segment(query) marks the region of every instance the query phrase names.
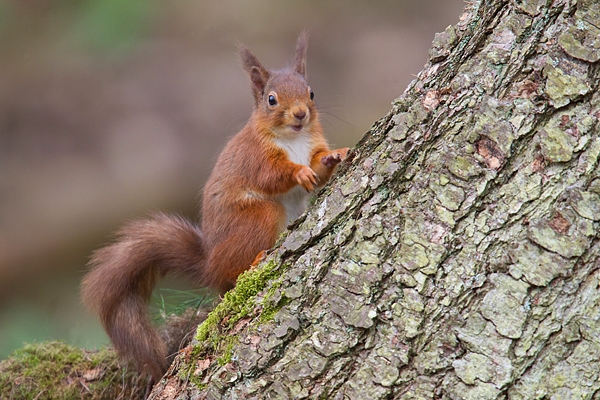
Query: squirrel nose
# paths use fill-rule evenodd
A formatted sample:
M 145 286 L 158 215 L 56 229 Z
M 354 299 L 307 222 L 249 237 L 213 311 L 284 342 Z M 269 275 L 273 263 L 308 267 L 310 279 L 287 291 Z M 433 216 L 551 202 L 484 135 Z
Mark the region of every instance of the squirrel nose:
M 303 120 L 304 119 L 306 115 L 306 111 L 302 110 L 298 110 L 293 113 L 294 117 L 299 120 Z

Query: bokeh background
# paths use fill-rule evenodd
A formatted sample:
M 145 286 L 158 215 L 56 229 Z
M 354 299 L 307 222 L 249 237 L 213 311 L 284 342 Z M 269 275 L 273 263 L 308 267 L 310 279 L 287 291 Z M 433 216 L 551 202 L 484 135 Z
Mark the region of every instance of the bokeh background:
M 196 218 L 198 194 L 221 147 L 242 127 L 251 112 L 252 100 L 249 83 L 237 60 L 236 42 L 245 42 L 267 67 L 280 68 L 291 60 L 296 36 L 305 26 L 311 33 L 307 71 L 330 143 L 338 147 L 354 145 L 373 122 L 386 114 L 394 98 L 401 94 L 425 62 L 434 34 L 457 22 L 464 5 L 462 0 L 383 0 L 375 2 L 352 0 L 249 1 L 241 0 L 0 0 L 0 359 L 27 342 L 56 339 L 91 348 L 108 342 L 97 320 L 82 309 L 77 289 L 91 251 L 109 240 L 110 234 L 127 219 L 143 216 L 150 210 L 164 210 Z

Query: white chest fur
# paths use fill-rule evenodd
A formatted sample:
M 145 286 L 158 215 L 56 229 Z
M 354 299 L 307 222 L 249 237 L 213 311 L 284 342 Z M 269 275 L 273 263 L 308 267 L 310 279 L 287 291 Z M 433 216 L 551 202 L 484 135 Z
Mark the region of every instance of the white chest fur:
M 287 153 L 289 159 L 294 163 L 309 166 L 312 146 L 309 134 L 304 132 L 300 132 L 292 136 L 287 136 L 275 139 L 275 144 Z M 286 211 L 286 225 L 301 215 L 305 211 L 309 195 L 301 186 L 297 186 L 288 192 L 278 197 L 278 199 L 284 207 Z
M 293 135 L 287 135 L 274 139 L 275 144 L 286 152 L 290 161 L 299 164 L 306 165 L 310 165 L 311 139 L 309 134 L 303 131 Z

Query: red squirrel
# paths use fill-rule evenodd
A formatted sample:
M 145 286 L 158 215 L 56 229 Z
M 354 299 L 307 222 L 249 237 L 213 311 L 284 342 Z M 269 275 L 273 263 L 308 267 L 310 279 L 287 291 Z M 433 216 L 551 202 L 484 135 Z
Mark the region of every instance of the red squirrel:
M 107 333 L 120 356 L 134 361 L 140 372 L 147 373 L 157 382 L 166 370 L 167 347 L 149 319 L 147 305 L 156 281 L 168 273 L 174 273 L 192 280 L 195 285 L 209 287 L 222 294 L 235 286 L 238 275 L 249 268 L 265 251 L 273 246 L 281 231 L 305 210 L 309 194 L 326 183 L 339 163 L 347 156 L 348 148 L 330 150 L 323 134 L 312 91 L 306 81 L 307 33 L 303 32 L 297 40 L 294 67 L 281 70 L 267 70 L 245 46 L 240 45 L 241 62 L 250 79 L 254 100 L 254 110 L 245 127 L 231 139 L 219 156 L 203 194 L 201 227 L 180 217 L 159 213 L 146 220 L 133 221 L 118 231 L 116 241 L 94 252 L 89 263 L 90 270 L 83 279 L 81 292 L 84 304 L 98 314 Z

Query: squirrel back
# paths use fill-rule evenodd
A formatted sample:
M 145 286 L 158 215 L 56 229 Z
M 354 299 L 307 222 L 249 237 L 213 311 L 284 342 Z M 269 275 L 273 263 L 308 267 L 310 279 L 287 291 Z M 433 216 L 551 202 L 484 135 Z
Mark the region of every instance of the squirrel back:
M 306 82 L 306 63 L 307 35 L 305 31 L 298 37 L 294 67 L 277 71 L 267 70 L 246 47 L 240 46 L 241 63 L 250 78 L 254 100 L 254 110 L 246 126 L 232 138 L 221 153 L 204 189 L 201 228 L 179 217 L 159 213 L 144 221 L 133 221 L 119 231 L 115 242 L 94 252 L 89 264 L 91 269 L 82 282 L 82 297 L 85 304 L 99 315 L 103 325 L 115 347 L 122 357 L 135 361 L 139 370 L 150 373 L 156 383 L 166 369 L 167 347 L 148 317 L 147 304 L 157 280 L 168 273 L 180 274 L 199 286 L 208 286 L 222 294 L 234 286 L 238 275 L 260 259 L 265 250 L 271 248 L 286 225 L 304 211 L 309 193 L 326 183 L 339 163 L 345 158 L 348 149 L 330 150 L 323 134 L 314 100 L 314 94 Z

